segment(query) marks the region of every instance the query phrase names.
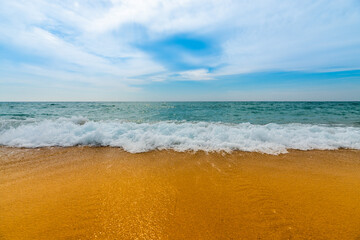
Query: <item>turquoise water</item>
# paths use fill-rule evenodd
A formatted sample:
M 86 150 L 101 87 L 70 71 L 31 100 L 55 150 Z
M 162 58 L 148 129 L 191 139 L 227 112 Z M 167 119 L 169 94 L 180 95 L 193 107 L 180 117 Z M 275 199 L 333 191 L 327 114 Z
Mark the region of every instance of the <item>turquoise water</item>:
M 86 102 L 74 103 L 70 102 L 62 103 L 52 103 L 0 103 L 0 120 L 11 120 L 54 119 L 62 117 L 69 118 L 75 116 L 81 116 L 93 121 L 108 120 L 120 120 L 138 122 L 179 121 L 201 121 L 208 122 L 241 123 L 264 124 L 273 123 L 283 124 L 290 123 L 323 124 L 341 124 L 349 126 L 360 126 L 360 102 L 152 102 L 144 103 L 132 102 L 128 103 L 120 102 Z
M 44 102 L 40 103 L 0 103 L 0 145 L 6 146 L 21 147 L 72 146 L 80 145 L 120 147 L 129 152 L 141 152 L 159 149 L 172 149 L 178 151 L 231 151 L 235 150 L 252 151 L 274 154 L 286 153 L 288 149 L 308 150 L 313 149 L 337 149 L 341 148 L 360 149 L 360 102 L 149 102 L 145 103 L 135 102 L 126 103 L 122 102 Z

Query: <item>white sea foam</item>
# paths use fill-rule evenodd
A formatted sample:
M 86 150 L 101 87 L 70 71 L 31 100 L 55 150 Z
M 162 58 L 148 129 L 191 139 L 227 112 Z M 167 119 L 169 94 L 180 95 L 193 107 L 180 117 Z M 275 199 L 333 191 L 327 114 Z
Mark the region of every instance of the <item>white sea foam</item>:
M 111 121 L 89 121 L 83 118 L 72 118 L 69 119 L 45 120 L 33 123 L 28 123 L 10 128 L 0 130 L 0 145 L 20 147 L 68 146 L 83 145 L 95 145 L 120 147 L 129 152 L 135 153 L 148 151 L 156 149 L 172 149 L 178 151 L 196 150 L 213 151 L 230 151 L 234 150 L 251 151 L 273 154 L 286 153 L 288 149 L 308 150 L 313 149 L 336 149 L 341 148 L 360 149 L 360 127 L 342 127 L 301 124 L 278 124 L 256 125 L 245 123 L 231 125 L 227 124 L 202 122 L 170 122 L 142 123 Z

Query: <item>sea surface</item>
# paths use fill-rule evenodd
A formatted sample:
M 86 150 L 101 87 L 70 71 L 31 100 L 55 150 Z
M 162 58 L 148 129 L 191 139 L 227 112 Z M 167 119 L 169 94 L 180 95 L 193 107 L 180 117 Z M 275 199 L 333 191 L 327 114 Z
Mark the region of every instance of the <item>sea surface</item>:
M 5 146 L 21 147 L 74 146 L 80 145 L 120 147 L 129 152 L 136 153 L 160 149 L 172 149 L 178 151 L 225 151 L 230 152 L 235 150 L 261 152 L 271 154 L 285 153 L 290 149 L 308 150 L 315 149 L 360 149 L 360 102 L 38 102 L 34 103 L 8 102 L 1 102 L 0 107 L 0 145 Z

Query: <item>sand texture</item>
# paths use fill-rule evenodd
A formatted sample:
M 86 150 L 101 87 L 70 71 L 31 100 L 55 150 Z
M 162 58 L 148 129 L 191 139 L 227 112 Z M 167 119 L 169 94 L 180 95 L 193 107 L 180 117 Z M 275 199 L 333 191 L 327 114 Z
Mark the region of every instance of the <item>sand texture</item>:
M 0 240 L 33 239 L 247 239 L 346 239 L 360 240 L 360 151 L 350 150 L 324 151 L 296 151 L 276 156 L 257 153 L 234 152 L 230 154 L 224 153 L 181 153 L 170 151 L 155 151 L 138 154 L 130 154 L 117 148 L 99 147 L 82 147 L 27 149 L 0 147 Z

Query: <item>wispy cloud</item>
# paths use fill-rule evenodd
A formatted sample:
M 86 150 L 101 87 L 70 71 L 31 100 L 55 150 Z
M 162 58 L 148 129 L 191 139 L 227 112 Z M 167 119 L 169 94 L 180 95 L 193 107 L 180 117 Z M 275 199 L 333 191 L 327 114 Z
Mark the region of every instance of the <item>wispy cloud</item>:
M 14 80 L 16 76 L 12 69 L 17 69 L 20 77 L 26 76 L 30 79 L 46 73 L 48 79 L 59 82 L 75 81 L 101 85 L 141 86 L 150 82 L 179 80 L 184 81 L 213 80 L 225 75 L 269 71 L 334 71 L 348 69 L 360 69 L 360 2 L 356 0 L 335 0 L 331 1 L 319 0 L 301 0 L 287 1 L 275 0 L 263 1 L 259 0 L 247 1 L 226 0 L 222 1 L 188 0 L 177 1 L 173 0 L 141 0 L 55 1 L 37 0 L 31 1 L 16 0 L 0 2 L 0 63 L 3 70 L 0 76 L 13 76 Z

